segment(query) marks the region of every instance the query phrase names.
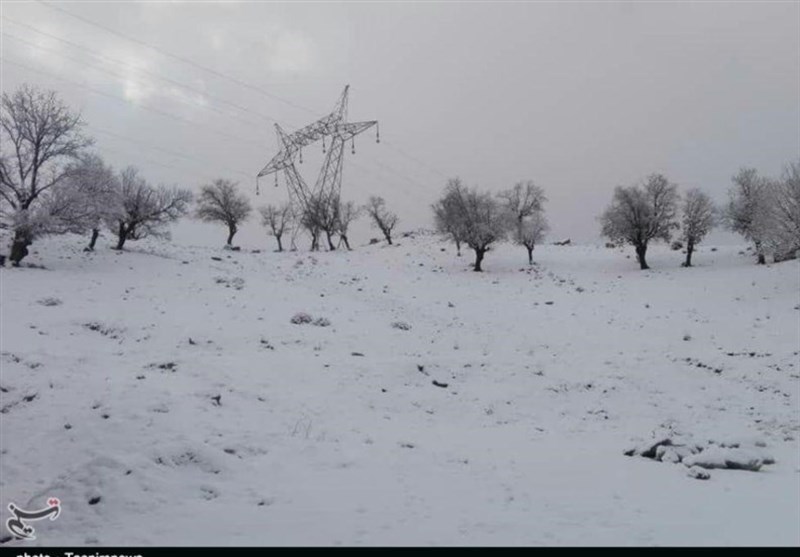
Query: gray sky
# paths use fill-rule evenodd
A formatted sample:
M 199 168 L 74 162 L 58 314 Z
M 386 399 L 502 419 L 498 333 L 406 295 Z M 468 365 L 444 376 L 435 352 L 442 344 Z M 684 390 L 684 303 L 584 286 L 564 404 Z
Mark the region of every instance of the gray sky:
M 357 155 L 346 154 L 343 196 L 361 202 L 370 194 L 381 194 L 400 216 L 402 230 L 430 224 L 430 206 L 449 176 L 460 176 L 467 184 L 498 190 L 531 178 L 548 192 L 552 239 L 570 236 L 576 241 L 596 241 L 597 219 L 616 185 L 627 185 L 653 172 L 663 172 L 683 189 L 699 185 L 722 202 L 734 171 L 745 164 L 773 176 L 800 153 L 800 2 L 457 3 L 230 3 L 52 2 L 64 12 L 37 2 L 2 2 L 2 89 L 9 92 L 25 81 L 58 90 L 67 102 L 82 110 L 99 152 L 114 166 L 137 165 L 152 182 L 175 183 L 195 189 L 212 177 L 230 177 L 253 195 L 256 174 L 277 150 L 273 118 L 291 127 L 304 125 L 330 110 L 345 84 L 351 84 L 350 120 L 380 120 L 381 145 L 370 131 L 356 139 Z M 184 224 L 176 232 L 176 240 L 222 244 L 225 232 L 204 225 Z M 259 204 L 286 199 L 284 183 L 276 190 L 269 181 L 254 201 Z M 266 241 L 254 221 L 242 232 L 241 243 L 254 247 Z M 322 153 L 304 153 L 306 181 L 314 181 Z M 67 15 L 65 11 L 104 27 L 109 31 Z M 358 244 L 373 234 L 361 228 Z M 168 57 L 143 42 L 185 60 Z

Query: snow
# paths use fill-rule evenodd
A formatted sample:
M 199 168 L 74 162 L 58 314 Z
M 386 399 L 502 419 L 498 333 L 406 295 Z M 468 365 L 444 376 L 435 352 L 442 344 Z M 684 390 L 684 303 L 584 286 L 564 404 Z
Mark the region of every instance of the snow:
M 681 254 L 651 247 L 651 271 L 640 272 L 629 250 L 577 245 L 536 247 L 532 268 L 522 247 L 501 246 L 487 254 L 484 274 L 469 271 L 470 258 L 433 236 L 421 235 L 386 245 L 360 246 L 351 253 L 272 252 L 261 244 L 235 251 L 141 240 L 121 254 L 101 246 L 93 255 L 81 252 L 86 240 L 65 235 L 36 243 L 28 262 L 45 268 L 2 269 L 2 426 L 2 521 L 9 502 L 34 509 L 52 495 L 62 500 L 59 519 L 34 523 L 38 544 L 297 545 L 800 545 L 800 362 L 800 267 L 797 261 L 759 267 L 737 246 L 699 249 L 695 268 L 680 269 Z M 695 481 L 706 470 L 622 454 L 633 444 L 652 446 L 667 437 L 693 439 L 710 451 L 680 457 L 725 459 L 733 451 L 770 455 L 758 472 L 715 468 L 706 481 Z M 291 324 L 299 312 L 329 325 Z

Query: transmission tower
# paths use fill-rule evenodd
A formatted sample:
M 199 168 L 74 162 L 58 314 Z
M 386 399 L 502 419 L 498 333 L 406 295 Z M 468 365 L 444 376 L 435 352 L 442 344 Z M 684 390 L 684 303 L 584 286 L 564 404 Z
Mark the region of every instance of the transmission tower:
M 283 172 L 291 200 L 305 210 L 313 198 L 320 198 L 332 200 L 338 199 L 340 193 L 343 159 L 346 143 L 351 141 L 351 152 L 355 154 L 354 137 L 376 125 L 376 141 L 380 142 L 378 121 L 347 122 L 348 96 L 349 86 L 347 84 L 332 112 L 320 119 L 291 133 L 287 133 L 279 124 L 275 125 L 279 145 L 281 149 L 257 175 L 257 179 L 271 174 L 275 174 L 275 185 L 278 186 L 278 173 Z M 308 186 L 295 166 L 296 161 L 302 163 L 302 149 L 321 140 L 325 156 L 321 169 L 313 188 Z

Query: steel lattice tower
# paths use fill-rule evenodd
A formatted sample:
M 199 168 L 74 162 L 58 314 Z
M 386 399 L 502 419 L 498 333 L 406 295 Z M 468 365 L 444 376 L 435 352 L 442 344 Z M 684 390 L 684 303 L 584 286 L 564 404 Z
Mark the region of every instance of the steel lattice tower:
M 283 170 L 291 200 L 304 210 L 314 197 L 337 201 L 340 193 L 344 151 L 348 140 L 352 141 L 355 136 L 378 124 L 378 121 L 347 122 L 348 97 L 349 85 L 347 85 L 331 113 L 324 117 L 292 133 L 287 133 L 279 124 L 275 125 L 276 131 L 281 149 L 257 175 L 257 179 L 272 174 L 276 175 L 276 187 L 278 173 Z M 323 142 L 323 150 L 326 154 L 320 172 L 313 189 L 306 184 L 295 165 L 296 160 L 302 163 L 302 149 L 320 140 Z M 325 150 L 325 139 L 329 139 L 329 147 Z M 380 142 L 379 131 L 376 140 Z

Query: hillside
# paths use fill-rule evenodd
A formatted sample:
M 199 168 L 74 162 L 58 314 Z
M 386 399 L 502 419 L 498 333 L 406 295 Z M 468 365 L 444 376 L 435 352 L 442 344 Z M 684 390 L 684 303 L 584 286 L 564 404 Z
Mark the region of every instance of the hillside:
M 800 544 L 800 261 L 760 267 L 738 247 L 700 248 L 693 269 L 680 269 L 681 254 L 657 247 L 649 257 L 653 271 L 639 272 L 630 251 L 584 246 L 539 246 L 530 268 L 523 249 L 504 245 L 486 255 L 484 274 L 468 271 L 470 256 L 456 257 L 451 246 L 430 235 L 399 239 L 397 246 L 359 246 L 354 252 L 235 252 L 142 241 L 120 254 L 103 246 L 94 254 L 83 254 L 84 238 L 58 237 L 38 242 L 26 262 L 46 268 L 2 269 L 2 521 L 9 501 L 31 508 L 56 495 L 64 507 L 58 520 L 35 523 L 38 544 L 298 545 L 633 544 Z M 622 455 L 630 444 L 664 435 L 716 446 L 736 444 L 774 462 L 757 471 L 711 469 L 707 482 L 688 477 L 686 466 Z M 303 324 L 289 322 L 300 311 L 325 320 Z

